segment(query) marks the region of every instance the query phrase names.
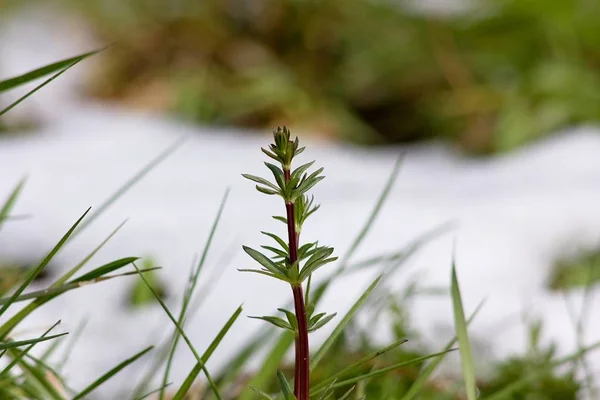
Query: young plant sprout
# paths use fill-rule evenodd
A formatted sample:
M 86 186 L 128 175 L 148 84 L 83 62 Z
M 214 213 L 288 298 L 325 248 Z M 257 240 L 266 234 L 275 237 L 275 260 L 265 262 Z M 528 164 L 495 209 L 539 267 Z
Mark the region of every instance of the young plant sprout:
M 240 270 L 262 274 L 288 283 L 291 287 L 294 299 L 294 312 L 283 309 L 277 309 L 284 314 L 286 319 L 273 316 L 254 317 L 295 333 L 295 366 L 294 395 L 299 400 L 309 400 L 309 346 L 308 333 L 319 329 L 332 319 L 336 314 L 319 313 L 313 316 L 314 308 L 309 297 L 311 275 L 321 267 L 338 259 L 331 256 L 335 249 L 325 246 L 319 246 L 317 242 L 300 245 L 300 234 L 304 223 L 311 214 L 318 210 L 319 206 L 313 204 L 313 198 L 308 198 L 306 193 L 325 177 L 321 175 L 323 168 L 318 169 L 309 175 L 307 171 L 315 162 L 309 162 L 292 171 L 292 160 L 306 148 L 299 146 L 298 138 L 290 141 L 290 131 L 284 126 L 273 131 L 274 143 L 267 149 L 261 149 L 266 155 L 278 162 L 281 166 L 265 162 L 275 179 L 275 183 L 253 175 L 243 174 L 244 177 L 257 183 L 256 188 L 259 192 L 269 195 L 279 195 L 285 202 L 286 216 L 272 217 L 286 224 L 288 236 L 287 242 L 275 234 L 268 232 L 261 232 L 272 239 L 280 247 L 270 246 L 260 246 L 273 254 L 268 256 L 250 247 L 243 246 L 244 251 L 261 265 L 261 269 L 246 269 Z M 307 280 L 306 296 L 303 293 L 303 284 Z

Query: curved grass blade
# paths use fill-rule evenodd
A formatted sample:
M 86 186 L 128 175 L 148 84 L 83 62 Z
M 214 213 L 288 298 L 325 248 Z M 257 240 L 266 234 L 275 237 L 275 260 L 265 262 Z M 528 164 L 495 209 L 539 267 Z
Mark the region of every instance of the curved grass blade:
M 201 358 L 202 361 L 197 363 L 188 375 L 176 394 L 172 400 L 183 399 L 189 389 L 202 369 L 202 366 L 206 364 L 211 356 L 223 339 L 226 334 L 242 312 L 242 306 L 240 305 L 236 311 L 232 315 L 213 340 Z
M 111 232 L 107 238 L 106 238 L 93 250 L 80 262 L 64 274 L 51 285 L 51 287 L 57 287 L 65 283 L 83 267 L 87 264 L 92 257 L 124 226 L 127 221 L 124 221 Z
M 45 81 L 6 107 L 0 111 L 0 116 L 4 115 L 36 92 L 41 89 L 47 85 L 74 66 L 84 59 L 78 59 L 73 62 L 65 67 L 61 70 Z
M 90 209 L 88 209 L 75 223 L 61 239 L 58 243 L 42 261 L 35 269 L 33 269 L 25 280 L 13 294 L 7 303 L 4 304 L 0 310 L 0 315 L 2 315 L 14 301 L 25 289 L 48 264 L 51 260 L 66 242 L 77 227 L 88 213 Z M 0 338 L 4 338 L 8 332 L 3 332 L 2 328 L 0 328 Z
M 472 352 L 467 330 L 467 323 L 465 318 L 460 289 L 456 273 L 455 263 L 453 261 L 451 276 L 451 294 L 453 305 L 453 310 L 455 323 L 456 335 L 458 341 L 463 375 L 465 382 L 467 397 L 468 400 L 476 400 L 478 390 L 476 386 L 475 369 Z
M 74 397 L 73 396 L 73 400 L 78 400 L 83 398 L 92 392 L 96 389 L 101 385 L 110 379 L 118 373 L 123 369 L 139 359 L 153 348 L 153 346 L 150 346 L 140 352 L 129 358 L 125 360 L 113 368 L 96 380 L 91 384 Z
M 121 186 L 117 190 L 95 209 L 96 211 L 90 215 L 86 222 L 81 225 L 74 234 L 73 237 L 77 236 L 80 233 L 92 223 L 109 208 L 114 203 L 144 177 L 162 162 L 183 144 L 186 138 L 181 138 L 168 147 L 160 153 L 133 176 L 129 179 Z
M 225 192 L 220 204 L 214 221 L 212 225 L 199 262 L 194 272 L 191 276 L 189 287 L 184 293 L 183 303 L 178 318 L 178 323 L 182 326 L 184 326 L 184 321 L 187 315 L 187 311 L 194 292 L 197 285 L 199 276 L 205 263 L 207 255 L 223 212 L 229 193 L 229 187 Z M 178 330 L 174 330 L 171 349 L 168 355 L 162 382 L 163 387 L 168 381 L 174 356 L 180 337 Z M 164 389 L 160 391 L 159 400 L 164 400 Z
M 64 336 L 68 334 L 67 332 L 59 334 L 31 339 L 16 341 L 0 342 L 0 350 L 10 349 L 27 345 L 34 344 L 58 338 Z
M 419 395 L 423 389 L 426 381 L 433 373 L 442 361 L 444 359 L 444 355 L 443 355 L 435 359 L 424 368 L 419 375 L 415 380 L 409 389 L 403 396 L 400 400 L 411 400 Z M 478 305 L 467 321 L 467 326 L 470 325 L 473 320 L 482 307 L 484 303 L 482 300 Z M 450 340 L 448 344 L 444 347 L 443 351 L 449 351 L 456 342 L 457 339 L 456 336 Z
M 432 358 L 441 356 L 451 351 L 455 351 L 452 348 L 451 350 L 445 351 L 424 356 L 405 361 L 372 371 L 363 375 L 358 376 L 342 381 L 338 382 L 331 386 L 332 389 L 345 386 L 356 383 L 362 380 L 374 377 L 402 367 L 408 365 L 418 363 Z M 324 391 L 326 389 L 325 387 L 317 390 L 311 391 L 311 396 L 316 395 Z
M 34 347 L 37 342 L 32 343 L 25 349 L 15 357 L 11 361 L 0 373 L 0 380 L 9 372 L 10 372 L 13 367 Z M 40 336 L 40 339 L 46 337 L 55 327 L 62 322 L 59 320 Z M 59 343 L 57 340 L 55 343 Z
M 329 381 L 335 381 L 339 378 L 352 371 L 362 365 L 392 350 L 402 344 L 406 343 L 408 339 L 402 339 L 395 342 L 390 345 L 364 357 L 339 371 L 333 375 L 330 376 L 321 382 L 313 386 L 314 390 L 318 390 L 332 383 Z
M 385 185 L 385 186 L 367 220 L 358 235 L 350 246 L 349 251 L 344 256 L 342 260 L 340 269 L 344 268 L 349 260 L 365 238 L 366 237 L 389 195 L 393 186 L 397 179 L 403 157 L 398 157 L 390 175 Z
M 146 393 L 141 396 L 136 398 L 136 400 L 142 400 L 147 398 L 153 395 L 154 394 L 158 393 L 168 387 L 172 385 L 172 383 L 167 383 L 167 384 L 151 391 Z
M 140 258 L 138 257 L 126 257 L 106 264 L 95 269 L 71 281 L 71 283 L 90 282 L 100 278 L 105 275 L 120 269 L 130 264 L 132 264 Z
M 285 376 L 282 371 L 278 370 L 277 373 L 277 377 L 285 400 L 295 400 L 296 398 L 293 393 L 291 387 L 290 387 L 286 377 Z
M 106 49 L 104 48 L 61 60 L 33 70 L 21 75 L 0 81 L 0 93 L 7 91 L 35 80 L 72 66 L 75 63 Z
M 20 295 L 13 303 L 34 299 L 42 299 L 59 295 L 64 293 L 90 284 L 102 282 L 116 278 L 133 275 L 137 275 L 137 272 L 125 272 L 117 275 L 101 276 L 87 280 L 79 280 L 70 282 L 61 286 L 49 288 Z M 160 267 L 154 267 L 140 270 L 143 273 L 149 272 L 161 269 Z M 11 299 L 9 298 L 0 298 L 0 304 L 7 304 Z M 129 265 L 126 264 L 122 266 Z
M 23 178 L 16 186 L 11 193 L 5 202 L 0 210 L 0 229 L 7 218 L 8 220 L 9 215 L 15 204 L 17 199 L 21 192 L 25 183 L 26 179 L 27 178 Z
M 210 374 L 203 363 L 200 356 L 187 335 L 181 326 L 177 321 L 169 309 L 161 298 L 156 292 L 152 285 L 151 286 L 147 280 L 136 265 L 133 263 L 134 268 L 138 271 L 139 275 L 152 294 L 176 327 L 198 362 L 198 363 L 202 365 L 202 369 L 208 381 L 210 386 L 218 400 L 222 399 L 218 389 L 215 384 Z
M 290 347 L 294 342 L 294 334 L 287 330 L 282 332 L 279 338 L 273 346 L 258 370 L 257 374 L 255 374 L 247 386 L 259 387 L 263 387 L 272 381 L 273 376 L 279 368 L 282 360 Z M 243 400 L 248 400 L 253 398 L 253 393 L 249 390 L 245 390 L 238 399 Z M 264 337 L 258 342 L 262 344 L 265 340 Z
M 381 279 L 382 276 L 378 276 L 363 293 L 338 324 L 329 337 L 325 341 L 314 356 L 312 358 L 310 365 L 310 369 L 313 370 L 318 364 L 332 345 L 343 332 L 343 330 L 366 301 Z

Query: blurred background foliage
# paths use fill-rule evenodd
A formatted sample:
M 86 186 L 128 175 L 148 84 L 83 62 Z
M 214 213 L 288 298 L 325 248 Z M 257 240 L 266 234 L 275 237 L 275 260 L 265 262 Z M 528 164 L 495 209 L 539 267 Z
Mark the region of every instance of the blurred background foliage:
M 284 122 L 295 129 L 315 132 L 331 139 L 371 145 L 414 142 L 433 138 L 451 142 L 472 155 L 504 152 L 571 125 L 600 121 L 600 10 L 595 0 L 482 0 L 470 6 L 464 12 L 436 14 L 415 11 L 415 7 L 403 0 L 128 0 L 56 0 L 68 11 L 86 19 L 100 41 L 116 44 L 95 61 L 97 74 L 90 81 L 86 92 L 95 97 L 122 102 L 136 107 L 167 112 L 203 124 L 269 129 Z

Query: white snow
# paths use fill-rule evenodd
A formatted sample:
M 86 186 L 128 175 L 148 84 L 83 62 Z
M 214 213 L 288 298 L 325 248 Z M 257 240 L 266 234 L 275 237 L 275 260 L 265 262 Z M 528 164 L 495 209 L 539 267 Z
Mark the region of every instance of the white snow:
M 379 253 L 399 249 L 440 224 L 453 221 L 455 228 L 427 245 L 402 268 L 384 282 L 399 291 L 416 275 L 424 286 L 448 287 L 454 251 L 467 314 L 485 297 L 486 302 L 471 330 L 472 336 L 489 342 L 495 358 L 523 350 L 528 342 L 521 314 L 526 311 L 544 319 L 545 339 L 558 341 L 562 355 L 575 350 L 575 331 L 562 296 L 546 292 L 544 284 L 555 258 L 567 252 L 600 244 L 600 127 L 577 127 L 509 155 L 479 160 L 467 159 L 438 144 L 376 151 L 307 140 L 304 160 L 314 159 L 325 168 L 327 178 L 313 192 L 323 207 L 307 225 L 304 237 L 335 246 L 337 254 L 342 256 L 366 218 L 401 151 L 405 154 L 401 174 L 373 229 L 353 259 L 359 260 Z M 165 270 L 161 271 L 173 295 L 168 304 L 176 309 L 193 256 L 201 251 L 224 192 L 230 186 L 231 193 L 208 260 L 204 278 L 225 267 L 224 276 L 186 329 L 199 349 L 203 350 L 236 307 L 244 302 L 244 315 L 268 315 L 290 298 L 289 289 L 282 284 L 235 270 L 254 266 L 241 249 L 241 243 L 257 246 L 263 242 L 257 231 L 268 229 L 283 233 L 282 226 L 269 217 L 282 211 L 281 203 L 258 193 L 239 175 L 244 172 L 267 176 L 260 147 L 269 144 L 269 133 L 250 135 L 242 132 L 190 126 L 167 118 L 74 100 L 71 94 L 52 98 L 52 118 L 32 136 L 0 137 L 1 194 L 7 194 L 24 175 L 28 175 L 26 186 L 13 214 L 32 214 L 30 219 L 8 222 L 0 233 L 0 259 L 38 261 L 89 206 L 96 206 L 158 153 L 183 136 L 187 142 L 57 255 L 52 267 L 56 272 L 75 265 L 125 219 L 129 222 L 93 260 L 93 266 L 127 255 L 153 256 Z M 89 321 L 65 371 L 73 386 L 80 388 L 128 356 L 155 342 L 173 328 L 158 307 L 135 311 L 123 308 L 125 292 L 133 280 L 123 279 L 92 286 L 61 296 L 27 319 L 27 327 L 39 330 L 62 318 L 64 330 L 72 331 L 84 317 Z M 451 337 L 452 315 L 450 297 L 417 296 L 409 306 L 414 325 L 440 348 Z M 375 271 L 346 276 L 334 286 L 320 308 L 343 313 L 371 281 Z M 209 364 L 214 370 L 262 323 L 241 317 Z M 138 370 L 130 368 L 104 389 L 103 395 L 111 399 L 119 388 L 130 385 Z M 177 381 L 186 375 L 194 361 L 183 345 L 172 378 Z M 600 320 L 595 312 L 590 312 L 586 342 L 600 341 Z M 30 68 L 40 65 L 40 60 L 52 54 L 22 55 Z M 594 371 L 600 370 L 600 351 L 589 355 Z M 58 80 L 47 88 L 47 96 L 66 82 Z M 591 310 L 598 310 L 600 298 L 593 296 Z M 575 303 L 581 302 L 581 292 L 569 295 Z M 385 340 L 387 333 L 377 329 L 376 335 Z

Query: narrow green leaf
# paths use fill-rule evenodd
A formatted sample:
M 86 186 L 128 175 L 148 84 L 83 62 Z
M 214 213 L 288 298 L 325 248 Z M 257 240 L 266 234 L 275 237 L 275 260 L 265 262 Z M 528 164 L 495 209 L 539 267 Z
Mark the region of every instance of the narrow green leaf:
M 225 192 L 220 204 L 215 218 L 212 225 L 200 259 L 197 266 L 191 275 L 188 288 L 184 293 L 183 303 L 178 318 L 178 322 L 183 328 L 189 305 L 194 292 L 197 285 L 199 276 L 203 268 L 217 228 L 221 219 L 229 193 L 229 187 Z M 167 359 L 165 370 L 163 376 L 163 387 L 168 381 L 170 372 L 175 353 L 181 336 L 176 328 L 173 337 L 172 344 Z M 163 400 L 165 394 L 164 389 L 160 391 L 159 400 Z M 234 319 L 237 318 L 238 313 Z
M 68 65 L 48 79 L 12 103 L 0 111 L 0 116 L 2 116 L 32 95 L 56 79 L 71 68 L 81 61 L 83 59 L 79 59 Z
M 90 261 L 93 257 L 124 225 L 127 221 L 124 221 L 114 230 L 110 233 L 108 237 L 102 242 L 93 250 L 80 262 L 64 274 L 51 285 L 51 287 L 59 287 L 65 283 L 83 267 Z
M 15 365 L 34 347 L 37 342 L 33 342 L 25 349 L 21 352 L 8 364 L 5 367 L 0 373 L 0 380 L 9 372 L 10 372 Z M 40 336 L 39 339 L 45 338 L 56 326 L 60 324 L 61 321 L 59 320 Z M 59 343 L 59 341 L 55 341 L 55 343 Z
M 401 362 L 379 369 L 372 371 L 371 372 L 342 381 L 338 382 L 331 386 L 332 388 L 336 388 L 345 386 L 359 382 L 359 381 L 377 376 L 411 364 L 419 363 L 435 357 L 437 357 L 454 350 L 452 350 L 442 352 L 416 358 L 406 361 Z M 311 395 L 316 395 L 322 392 L 325 388 L 322 389 L 314 390 L 314 393 L 311 389 Z
M 267 162 L 263 163 L 270 169 L 278 185 L 281 189 L 285 188 L 285 184 L 284 179 L 283 172 L 280 168 L 273 164 Z
M 292 171 L 291 178 L 293 179 L 299 177 L 309 168 L 315 163 L 315 161 L 311 161 L 311 162 L 304 164 Z
M 270 272 L 274 274 L 281 274 L 285 276 L 287 275 L 287 271 L 276 264 L 263 254 L 247 246 L 242 246 L 244 251 L 251 257 L 260 264 L 264 267 Z
M 9 349 L 37 343 L 55 339 L 64 336 L 69 333 L 62 333 L 60 334 L 42 337 L 31 339 L 16 341 L 0 342 L 0 350 Z
M 282 360 L 290 347 L 294 342 L 295 335 L 291 332 L 286 330 L 282 332 L 278 339 L 271 348 L 271 350 L 257 370 L 258 371 L 247 385 L 257 387 L 264 387 L 272 382 L 273 376 L 276 372 L 281 364 Z M 251 391 L 244 391 L 238 400 L 249 400 L 253 398 Z
M 74 234 L 73 237 L 77 236 L 88 227 L 120 198 L 125 194 L 155 168 L 159 165 L 169 156 L 174 152 L 185 142 L 186 138 L 184 138 L 177 140 L 144 166 L 135 174 L 122 185 L 103 202 L 99 206 L 95 208 L 96 211 L 90 215 L 88 219 L 83 223 L 81 225 Z
M 426 382 L 440 364 L 444 358 L 444 354 L 431 362 L 422 370 L 409 389 L 400 400 L 412 400 L 421 393 L 426 383 Z M 478 305 L 467 321 L 467 326 L 471 323 L 485 302 L 481 301 Z M 443 351 L 449 351 L 456 342 L 456 336 L 450 340 L 444 348 Z
M 322 327 L 334 318 L 337 314 L 338 313 L 335 313 L 328 315 L 324 318 L 314 324 L 309 330 L 309 332 L 313 332 L 321 328 Z
M 333 331 L 331 335 L 324 342 L 317 352 L 312 358 L 310 365 L 310 369 L 313 370 L 322 359 L 332 345 L 343 332 L 343 331 L 346 326 L 366 301 L 381 279 L 379 275 L 364 292 L 342 319 Z
M 294 330 L 290 324 L 286 321 L 281 318 L 272 316 L 264 316 L 260 317 L 254 316 L 249 316 L 249 318 L 262 320 L 270 323 L 278 327 L 292 331 L 294 331 Z
M 242 312 L 242 308 L 241 304 L 221 329 L 215 338 L 201 357 L 201 363 L 197 363 L 188 375 L 176 394 L 172 399 L 175 400 L 183 399 L 189 389 L 202 369 L 202 368 L 208 361 L 234 323 Z
M 37 267 L 33 269 L 25 280 L 13 294 L 8 302 L 4 304 L 0 310 L 0 315 L 2 315 L 8 308 L 19 296 L 48 264 L 51 260 L 67 241 L 76 228 L 88 213 L 90 209 L 88 209 L 75 223 L 61 239 L 57 244 L 41 262 Z M 0 337 L 3 339 L 8 332 L 4 332 Z
M 243 177 L 247 179 L 255 182 L 265 186 L 277 192 L 279 192 L 279 188 L 277 186 L 265 179 L 260 177 L 248 174 L 242 174 Z
M 263 398 L 271 400 L 275 400 L 274 398 L 256 387 L 250 386 L 250 389 Z
M 23 178 L 16 186 L 11 193 L 5 202 L 0 210 L 0 229 L 3 223 L 7 219 L 15 204 L 17 199 L 21 192 L 25 183 L 26 179 L 27 178 Z
M 99 278 L 109 273 L 113 272 L 133 263 L 139 259 L 139 257 L 126 257 L 109 263 L 99 267 L 71 281 L 72 282 L 89 282 Z
M 292 329 L 294 332 L 297 328 L 297 320 L 296 315 L 292 312 L 283 308 L 278 308 L 277 310 L 285 314 L 288 321 L 290 325 L 293 329 Z
M 322 389 L 338 379 L 351 372 L 362 365 L 382 355 L 407 342 L 407 339 L 402 339 L 393 343 L 388 346 L 377 351 L 362 358 L 350 365 L 344 368 L 338 372 L 328 377 L 324 380 L 313 386 L 313 390 L 317 390 Z
M 475 373 L 475 369 L 470 342 L 468 337 L 467 328 L 462 302 L 460 290 L 456 274 L 455 266 L 453 261 L 451 277 L 451 291 L 453 306 L 456 334 L 458 340 L 461 358 L 462 369 L 466 387 L 466 391 L 468 400 L 477 400 L 477 391 Z
M 74 63 L 82 60 L 105 49 L 98 49 L 100 50 L 93 51 L 59 61 L 36 69 L 18 76 L 0 81 L 0 93 L 4 92 L 43 77 L 51 74 L 68 67 Z
M 260 192 L 269 195 L 276 195 L 280 194 L 280 192 L 259 186 L 257 184 L 256 189 Z
M 120 372 L 122 370 L 143 356 L 151 350 L 152 350 L 153 346 L 150 346 L 140 352 L 129 358 L 123 361 L 93 382 L 87 387 L 77 394 L 72 400 L 78 400 L 84 398 L 104 383 Z
M 276 235 L 272 233 L 263 231 L 261 231 L 262 234 L 267 236 L 271 238 L 278 243 L 285 252 L 289 252 L 289 247 L 287 243 L 282 239 Z
M 356 387 L 357 386 L 352 386 L 349 390 L 344 393 L 338 400 L 343 400 L 347 398 L 354 390 Z
M 295 400 L 296 398 L 293 393 L 285 376 L 282 371 L 278 370 L 277 373 L 278 380 L 282 391 L 282 393 L 284 396 L 285 400 Z
M 210 386 L 218 400 L 222 399 L 218 389 L 215 384 L 210 374 L 203 363 L 200 356 L 193 345 L 191 341 L 183 329 L 159 295 L 158 295 L 153 287 L 152 287 L 136 265 L 137 264 L 133 263 L 134 268 L 138 271 L 139 275 L 148 288 L 152 293 L 154 297 L 177 328 L 180 334 L 186 343 L 196 359 L 198 363 L 202 365 L 202 369 L 208 381 Z
M 167 384 L 162 386 L 158 388 L 148 392 L 135 399 L 138 400 L 142 400 L 146 399 L 155 394 L 158 393 L 163 390 L 172 385 L 172 383 L 167 383 Z

